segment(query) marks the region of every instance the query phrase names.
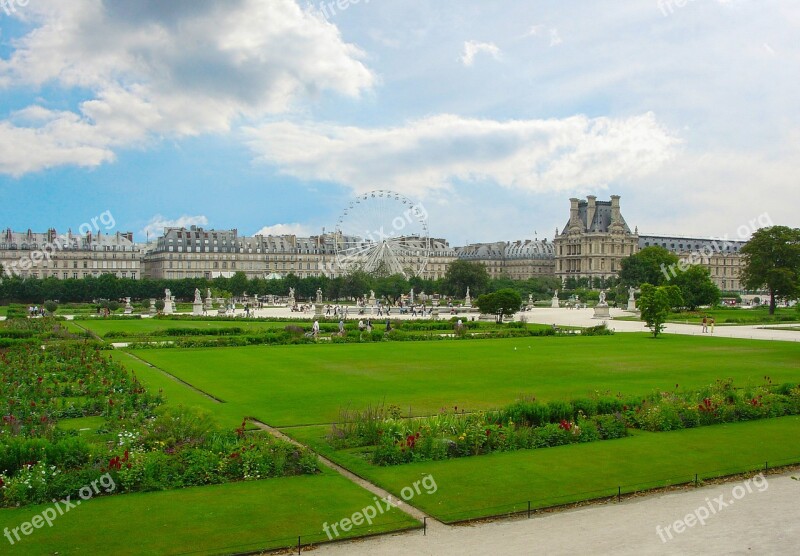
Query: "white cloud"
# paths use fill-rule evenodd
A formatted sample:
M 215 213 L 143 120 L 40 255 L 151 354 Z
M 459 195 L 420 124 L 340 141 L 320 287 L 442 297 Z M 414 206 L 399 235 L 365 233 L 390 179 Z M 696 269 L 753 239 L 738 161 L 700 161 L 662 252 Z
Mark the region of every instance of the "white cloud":
M 284 173 L 301 179 L 329 181 L 349 186 L 357 192 L 371 191 L 376 185 L 409 194 L 424 195 L 436 189 L 447 189 L 459 182 L 483 183 L 530 191 L 586 191 L 604 187 L 609 183 L 639 178 L 655 171 L 674 156 L 682 141 L 659 123 L 651 112 L 639 116 L 620 119 L 574 116 L 566 119 L 501 121 L 469 119 L 451 115 L 441 115 L 410 122 L 403 127 L 369 129 L 317 124 L 273 123 L 246 130 L 251 148 L 262 161 L 273 164 Z
M 151 218 L 147 225 L 140 231 L 140 235 L 154 238 L 162 235 L 165 228 L 172 227 L 189 227 L 193 225 L 200 226 L 207 226 L 209 221 L 207 217 L 203 215 L 189 216 L 191 215 L 183 215 L 175 219 L 168 219 L 161 214 L 157 214 Z
M 0 121 L 0 142 L 16 146 L 0 157 L 0 172 L 17 175 L 61 164 L 93 166 L 112 160 L 115 147 L 135 145 L 154 137 L 176 137 L 227 132 L 240 120 L 290 112 L 300 103 L 318 98 L 325 90 L 354 98 L 372 87 L 376 78 L 362 62 L 363 53 L 353 45 L 344 42 L 337 28 L 320 17 L 300 8 L 294 0 L 232 0 L 222 3 L 211 0 L 171 0 L 168 6 L 159 0 L 70 0 L 37 0 L 15 15 L 30 22 L 34 29 L 12 43 L 14 49 L 9 58 L 0 60 L 0 89 L 54 87 L 68 92 L 90 90 L 76 112 L 51 113 L 36 105 L 29 108 L 45 112 L 43 121 L 17 125 L 9 121 Z M 35 139 L 37 149 L 29 149 Z
M 306 225 L 297 223 L 291 223 L 287 224 L 277 224 L 264 227 L 252 235 L 259 235 L 266 236 L 273 235 L 277 236 L 284 235 L 292 235 L 306 237 L 312 235 L 312 231 L 310 227 Z
M 472 66 L 475 58 L 481 52 L 489 54 L 495 59 L 499 59 L 501 52 L 500 48 L 495 43 L 486 43 L 474 41 L 468 41 L 464 43 L 464 50 L 461 57 L 461 60 L 464 66 Z

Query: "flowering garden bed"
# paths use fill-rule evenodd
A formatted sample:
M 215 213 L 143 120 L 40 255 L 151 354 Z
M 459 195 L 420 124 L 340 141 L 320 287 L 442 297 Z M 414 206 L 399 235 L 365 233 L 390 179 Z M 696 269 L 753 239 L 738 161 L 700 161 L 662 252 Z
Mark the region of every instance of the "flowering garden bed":
M 79 342 L 53 342 L 41 347 L 45 339 L 35 335 L 31 344 L 27 342 L 0 349 L 0 506 L 15 506 L 44 502 L 72 494 L 104 473 L 110 473 L 117 486 L 116 492 L 156 490 L 318 472 L 316 457 L 311 453 L 266 435 L 245 433 L 244 425 L 235 431 L 220 430 L 211 418 L 195 410 L 162 406 L 161 393 L 148 393 L 138 379 L 120 364 L 105 357 L 95 344 Z M 72 418 L 100 417 L 102 424 L 92 435 L 82 434 L 68 423 Z
M 705 388 L 682 392 L 677 384 L 672 392 L 656 392 L 648 396 L 625 399 L 620 396 L 594 396 L 569 402 L 557 401 L 542 403 L 534 399 L 518 401 L 500 410 L 474 413 L 459 412 L 458 406 L 434 416 L 416 419 L 402 419 L 400 408 L 396 406 L 369 408 L 363 412 L 343 411 L 337 424 L 333 424 L 327 438 L 329 444 L 336 449 L 367 447 L 366 457 L 375 465 L 394 465 L 418 461 L 438 460 L 522 449 L 540 448 L 626 437 L 630 428 L 654 432 L 675 430 L 700 426 L 800 414 L 800 385 L 789 383 L 777 386 L 766 376 L 764 383 L 755 387 L 735 388 L 731 380 L 719 381 Z

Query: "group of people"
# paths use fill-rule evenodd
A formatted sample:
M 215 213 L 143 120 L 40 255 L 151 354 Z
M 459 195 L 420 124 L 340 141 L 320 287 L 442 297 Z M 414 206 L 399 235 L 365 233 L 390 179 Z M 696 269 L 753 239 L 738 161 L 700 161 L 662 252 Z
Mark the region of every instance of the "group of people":
M 44 307 L 34 306 L 29 306 L 28 309 L 28 313 L 29 317 L 44 316 L 45 316 L 46 311 Z
M 334 317 L 347 318 L 349 311 L 348 306 L 332 305 L 325 305 L 325 316 L 331 316 L 332 311 Z
M 702 333 L 708 333 L 710 328 L 710 333 L 714 334 L 715 318 L 711 317 L 704 316 L 702 320 Z
M 367 318 L 366 320 L 360 319 L 357 326 L 360 334 L 366 332 L 371 334 L 373 330 L 373 325 L 371 319 Z M 318 338 L 320 333 L 320 325 L 318 319 L 313 321 L 311 334 L 314 338 Z M 340 318 L 338 325 L 338 335 L 342 337 L 346 336 L 345 323 L 344 319 Z M 392 331 L 391 319 L 386 319 L 385 326 L 385 333 L 388 333 Z

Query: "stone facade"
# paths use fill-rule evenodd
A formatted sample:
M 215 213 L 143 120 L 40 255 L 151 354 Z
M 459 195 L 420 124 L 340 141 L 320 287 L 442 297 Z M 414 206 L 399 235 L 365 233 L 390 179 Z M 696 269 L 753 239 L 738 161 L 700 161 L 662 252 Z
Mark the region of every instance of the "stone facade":
M 125 233 L 76 235 L 70 231 L 59 235 L 54 228 L 45 233 L 17 232 L 6 229 L 0 236 L 0 261 L 6 274 L 14 274 L 24 278 L 40 278 L 77 279 L 112 274 L 120 278 L 137 279 L 141 277 L 141 247 L 133 242 L 133 234 L 129 232 Z
M 336 263 L 336 235 L 331 233 L 304 237 L 292 235 L 274 236 L 241 236 L 237 230 L 208 230 L 193 226 L 189 228 L 167 228 L 162 236 L 148 244 L 135 244 L 131 233 L 76 235 L 68 232 L 59 236 L 53 228 L 45 233 L 4 231 L 0 237 L 0 263 L 6 269 L 24 277 L 83 278 L 111 273 L 121 278 L 139 278 L 168 279 L 229 277 L 239 270 L 249 278 L 282 278 L 291 273 L 301 278 L 323 275 L 335 277 L 341 272 Z M 650 245 L 660 245 L 691 263 L 704 265 L 710 269 L 712 280 L 724 291 L 741 291 L 739 277 L 742 261 L 740 251 L 745 242 L 655 235 L 638 235 L 638 229 L 631 230 L 621 213 L 619 196 L 613 195 L 609 201 L 599 201 L 592 195 L 585 200 L 571 199 L 569 220 L 560 234 L 557 229 L 554 241 L 533 239 L 510 242 L 479 243 L 453 249 L 445 239 L 430 238 L 430 253 L 422 274 L 426 279 L 442 279 L 452 261 L 460 259 L 484 264 L 491 278 L 506 277 L 517 280 L 556 276 L 564 282 L 570 278 L 606 279 L 618 276 L 621 260 Z M 403 266 L 416 266 L 417 238 L 409 237 L 400 252 Z
M 517 280 L 525 280 L 535 277 L 546 277 L 554 275 L 555 263 L 555 246 L 546 240 L 526 240 L 511 242 L 479 243 L 455 249 L 459 259 L 484 264 L 490 277 L 495 278 L 506 277 Z
M 610 201 L 597 201 L 596 196 L 588 196 L 586 200 L 570 199 L 570 217 L 561 234 L 557 233 L 554 240 L 555 248 L 555 274 L 564 282 L 569 278 L 607 279 L 617 276 L 620 269 L 620 261 L 638 251 L 638 233 L 630 229 L 621 213 L 619 196 L 612 195 Z
M 639 237 L 639 249 L 651 246 L 660 246 L 675 254 L 681 259 L 690 264 L 699 264 L 708 268 L 713 282 L 723 291 L 737 292 L 742 291 L 739 275 L 743 261 L 740 251 L 746 242 L 738 241 L 703 239 L 675 236 L 662 236 L 648 235 Z M 665 276 L 672 277 L 677 270 L 666 269 Z
M 166 279 L 231 277 L 237 271 L 244 272 L 248 278 L 283 278 L 290 274 L 303 278 L 325 275 L 334 278 L 341 272 L 336 263 L 336 236 L 332 234 L 304 237 L 292 235 L 240 237 L 237 230 L 207 230 L 193 226 L 189 228 L 169 228 L 147 250 L 143 259 L 143 272 L 146 277 L 156 279 Z M 449 262 L 455 259 L 455 252 L 444 239 L 431 239 L 430 257 L 421 276 L 434 279 L 443 277 Z M 413 238 L 409 238 L 409 252 L 413 252 Z M 403 259 L 403 263 L 413 263 Z

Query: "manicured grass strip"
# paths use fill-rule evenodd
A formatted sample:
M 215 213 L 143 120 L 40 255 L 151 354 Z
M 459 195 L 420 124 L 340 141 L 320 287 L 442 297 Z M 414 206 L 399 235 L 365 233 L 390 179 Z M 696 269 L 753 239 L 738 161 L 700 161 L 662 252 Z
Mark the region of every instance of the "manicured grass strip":
M 335 523 L 374 503 L 373 495 L 332 471 L 318 476 L 306 476 L 184 489 L 178 491 L 112 496 L 88 500 L 55 520 L 52 527 L 37 529 L 11 547 L 5 538 L 0 539 L 5 546 L 3 554 L 159 554 L 166 555 L 189 554 L 225 554 L 296 545 L 299 534 L 303 544 L 328 540 L 322 529 L 322 523 Z M 407 529 L 419 526 L 417 521 L 394 509 L 377 517 L 371 526 L 363 526 L 344 534 L 340 538 Z M 0 529 L 18 527 L 50 506 L 0 510 Z
M 692 481 L 697 473 L 700 479 L 763 468 L 765 461 L 772 466 L 800 462 L 800 446 L 796 441 L 800 433 L 800 416 L 782 418 L 705 427 L 662 433 L 642 433 L 623 439 L 532 450 L 526 450 L 442 461 L 383 467 L 372 466 L 354 451 L 333 452 L 323 444 L 327 427 L 290 428 L 284 431 L 296 439 L 312 446 L 343 466 L 399 496 L 403 488 L 429 473 L 435 480 L 439 490 L 433 495 L 414 497 L 412 504 L 440 519 L 449 522 L 504 514 L 525 509 L 529 500 L 534 508 L 551 506 L 616 494 L 619 485 L 623 493 Z
M 208 321 L 182 320 L 140 319 L 112 320 L 99 318 L 95 319 L 78 321 L 80 325 L 93 331 L 101 337 L 110 332 L 125 332 L 135 334 L 150 335 L 159 330 L 178 328 L 195 330 L 229 328 L 240 328 L 249 332 L 257 332 L 269 330 L 282 329 L 291 324 L 302 325 L 310 330 L 311 325 L 310 321 L 294 323 L 281 321 L 220 320 Z M 135 340 L 137 338 L 110 338 L 109 341 L 122 342 Z M 169 338 L 174 340 L 175 336 Z
M 187 386 L 169 377 L 159 370 L 145 364 L 124 352 L 115 350 L 107 352 L 111 358 L 122 363 L 129 371 L 133 371 L 149 392 L 155 393 L 161 390 L 167 404 L 173 406 L 182 405 L 188 407 L 198 407 L 210 413 L 221 426 L 233 429 L 239 426 L 246 415 L 242 410 L 241 406 L 236 404 L 218 403 Z
M 509 403 L 523 395 L 532 395 L 541 401 L 585 397 L 594 391 L 641 395 L 657 389 L 700 388 L 720 378 L 733 378 L 738 385 L 759 384 L 767 374 L 776 383 L 800 380 L 800 347 L 796 343 L 764 342 L 721 338 L 670 336 L 654 341 L 648 334 L 622 334 L 599 337 L 540 337 L 508 339 L 287 346 L 260 346 L 233 348 L 140 350 L 135 354 L 238 408 L 240 414 L 252 415 L 269 424 L 279 426 L 336 422 L 341 407 L 361 408 L 383 402 L 399 405 L 406 414 L 429 415 L 454 406 L 468 410 L 498 407 Z

